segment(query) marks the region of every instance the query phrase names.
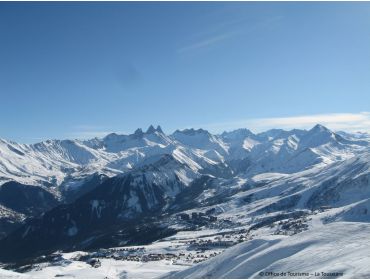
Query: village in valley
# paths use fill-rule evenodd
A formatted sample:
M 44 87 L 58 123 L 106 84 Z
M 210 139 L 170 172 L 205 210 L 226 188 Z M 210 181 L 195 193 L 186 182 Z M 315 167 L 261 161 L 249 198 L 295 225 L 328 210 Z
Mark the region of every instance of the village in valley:
M 27 273 L 37 276 L 39 272 L 46 270 L 53 271 L 53 267 L 58 267 L 58 273 L 54 272 L 56 277 L 68 277 L 68 267 L 78 264 L 85 267 L 89 270 L 104 270 L 104 264 L 109 261 L 109 264 L 116 263 L 120 265 L 124 264 L 128 266 L 133 265 L 141 265 L 148 266 L 152 269 L 158 266 L 164 269 L 156 273 L 163 273 L 167 271 L 181 270 L 214 257 L 222 253 L 227 248 L 252 239 L 256 236 L 254 231 L 262 229 L 257 227 L 252 230 L 246 226 L 242 226 L 231 217 L 216 216 L 215 209 L 211 208 L 206 211 L 190 212 L 183 212 L 170 217 L 173 226 L 179 229 L 177 234 L 162 239 L 149 245 L 137 246 L 127 246 L 94 250 L 90 251 L 76 251 L 72 253 L 60 252 L 59 251 L 47 256 L 43 256 L 36 258 L 33 262 L 23 266 L 19 265 L 6 267 L 18 272 Z M 270 235 L 292 235 L 308 229 L 308 223 L 311 218 L 304 216 L 299 218 L 289 218 L 271 223 L 269 229 Z M 106 275 L 107 279 L 112 276 Z M 65 268 L 65 272 L 60 268 Z

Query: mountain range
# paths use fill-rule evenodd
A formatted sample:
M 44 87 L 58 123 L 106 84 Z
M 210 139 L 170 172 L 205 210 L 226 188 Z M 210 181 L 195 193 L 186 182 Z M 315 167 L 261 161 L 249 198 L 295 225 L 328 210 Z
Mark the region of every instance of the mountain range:
M 34 144 L 21 144 L 6 140 L 0 140 L 0 261 L 4 263 L 27 263 L 33 258 L 59 251 L 65 252 L 98 250 L 104 248 L 146 245 L 176 236 L 182 232 L 213 230 L 220 232 L 226 229 L 256 237 L 271 228 L 275 234 L 295 235 L 315 227 L 312 222 L 302 223 L 320 213 L 320 224 L 344 223 L 370 223 L 370 137 L 367 133 L 356 134 L 332 131 L 320 124 L 309 130 L 294 129 L 290 131 L 275 129 L 256 134 L 247 129 L 240 129 L 216 135 L 202 129 L 191 129 L 177 130 L 169 136 L 159 127 L 150 126 L 145 132 L 140 129 L 129 135 L 110 134 L 104 137 L 87 140 L 49 140 Z M 258 269 L 246 273 L 243 269 L 229 275 L 224 271 L 218 272 L 211 259 L 197 269 L 195 265 L 191 270 L 169 275 L 176 277 L 196 276 L 217 278 L 226 275 L 236 278 L 257 275 Z M 204 274 L 204 267 L 208 262 L 215 272 L 208 275 Z M 216 263 L 228 262 L 220 254 Z M 241 251 L 249 246 L 239 245 Z M 231 251 L 224 256 L 234 257 Z

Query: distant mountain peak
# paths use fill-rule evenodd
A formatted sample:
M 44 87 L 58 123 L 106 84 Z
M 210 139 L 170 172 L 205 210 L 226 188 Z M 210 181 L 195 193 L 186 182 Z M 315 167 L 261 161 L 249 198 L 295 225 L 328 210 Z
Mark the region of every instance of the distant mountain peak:
M 201 129 L 199 129 L 189 128 L 191 129 L 176 130 L 175 133 L 180 133 L 182 134 L 191 136 L 199 134 L 207 134 L 208 136 L 209 132 L 208 131 L 200 128 Z
M 163 133 L 163 132 L 162 128 L 158 125 L 156 129 L 153 125 L 150 125 L 146 132 L 146 134 L 152 134 L 156 132 L 164 134 Z
M 249 129 L 245 128 L 238 128 L 240 129 L 236 129 L 231 131 L 225 131 L 221 134 L 236 133 L 252 133 Z
M 249 129 L 245 128 L 241 128 L 231 131 L 225 131 L 220 135 L 223 137 L 229 138 L 229 137 L 233 138 L 238 137 L 243 137 L 241 138 L 247 137 L 253 135 L 254 135 Z
M 148 134 L 152 134 L 156 132 L 156 130 L 153 125 L 150 125 L 146 132 Z
M 326 137 L 334 137 L 335 139 L 336 134 L 332 131 L 326 127 L 320 124 L 318 124 L 313 127 L 313 128 L 308 131 L 308 135 Z
M 314 132 L 331 132 L 328 128 L 320 124 L 317 124 L 309 131 Z
M 143 132 L 141 128 L 140 128 L 136 129 L 136 131 L 134 133 L 134 135 L 139 136 L 143 135 Z

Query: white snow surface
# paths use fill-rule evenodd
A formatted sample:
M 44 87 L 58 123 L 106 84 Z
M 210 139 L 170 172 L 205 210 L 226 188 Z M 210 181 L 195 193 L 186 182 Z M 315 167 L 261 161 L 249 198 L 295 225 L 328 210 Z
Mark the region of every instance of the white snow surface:
M 180 272 L 170 274 L 168 277 L 175 278 L 270 278 L 269 273 L 274 273 L 274 278 L 328 278 L 321 273 L 343 273 L 343 275 L 330 278 L 370 278 L 370 272 L 368 266 L 370 262 L 370 223 L 350 223 L 336 222 L 306 231 L 290 237 L 272 236 L 263 236 L 237 245 L 227 250 L 222 254 L 202 263 Z M 319 276 L 314 274 L 319 272 Z

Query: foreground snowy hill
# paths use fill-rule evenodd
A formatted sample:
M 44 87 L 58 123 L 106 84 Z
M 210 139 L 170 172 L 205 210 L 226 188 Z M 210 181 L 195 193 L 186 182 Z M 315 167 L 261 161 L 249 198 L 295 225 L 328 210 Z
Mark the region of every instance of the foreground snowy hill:
M 370 223 L 349 223 L 337 222 L 309 230 L 290 237 L 284 236 L 262 236 L 235 246 L 216 257 L 178 273 L 171 274 L 167 277 L 174 278 L 282 278 L 336 278 L 340 277 L 351 278 L 370 278 L 370 273 L 368 266 L 370 259 L 369 245 L 370 241 Z

